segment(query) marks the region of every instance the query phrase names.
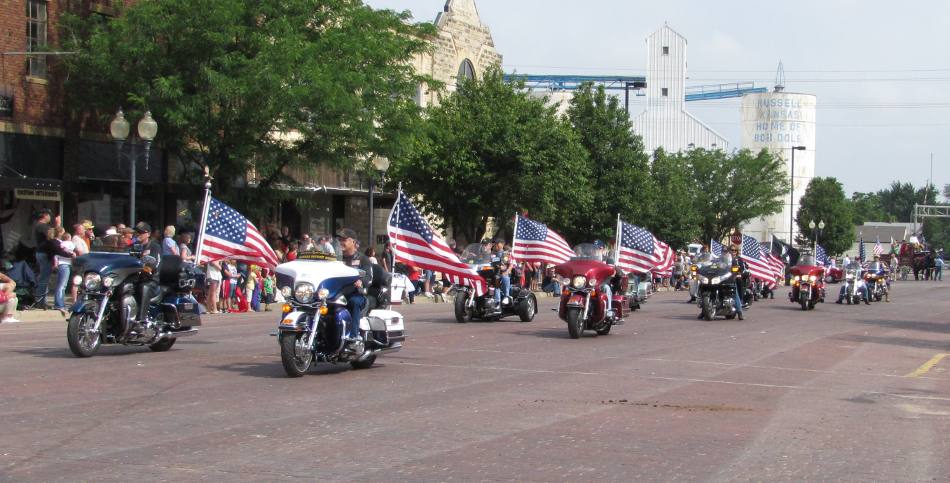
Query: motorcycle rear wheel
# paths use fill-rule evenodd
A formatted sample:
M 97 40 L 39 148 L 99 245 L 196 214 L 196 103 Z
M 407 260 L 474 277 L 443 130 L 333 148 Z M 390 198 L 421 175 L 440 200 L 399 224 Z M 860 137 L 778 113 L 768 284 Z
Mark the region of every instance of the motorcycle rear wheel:
M 350 364 L 354 369 L 369 369 L 374 363 L 377 357 L 376 355 L 373 355 L 368 358 L 362 361 L 351 361 Z
M 581 316 L 582 309 L 578 308 L 572 308 L 567 310 L 567 321 L 570 338 L 577 339 L 581 337 L 584 329 L 584 321 Z
M 175 343 L 177 339 L 175 338 L 166 338 L 152 344 L 148 346 L 152 351 L 157 352 L 164 352 L 169 350 Z
M 301 377 L 307 373 L 313 361 L 313 356 L 312 351 L 302 355 L 297 353 L 298 341 L 305 333 L 293 333 L 285 332 L 280 334 L 279 338 L 279 342 L 281 350 L 281 360 L 285 371 L 289 377 Z
M 69 347 L 72 353 L 78 357 L 90 357 L 96 353 L 101 345 L 101 333 L 91 334 L 87 330 L 88 327 L 95 324 L 95 316 L 91 313 L 87 312 L 80 314 L 74 314 L 70 317 L 67 328 L 67 339 Z
M 533 318 L 537 312 L 537 302 L 534 294 L 529 294 L 520 304 L 518 310 L 518 314 L 522 322 L 529 322 L 533 320 Z

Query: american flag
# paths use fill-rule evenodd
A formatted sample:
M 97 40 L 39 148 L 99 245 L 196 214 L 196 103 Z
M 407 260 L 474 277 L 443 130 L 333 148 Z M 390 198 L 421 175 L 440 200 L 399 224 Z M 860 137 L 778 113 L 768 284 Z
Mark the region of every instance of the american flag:
M 859 258 L 862 262 L 866 260 L 866 253 L 865 246 L 863 241 L 863 237 L 859 239 Z
M 267 267 L 275 267 L 280 262 L 276 254 L 253 224 L 238 212 L 221 201 L 209 196 L 209 200 L 199 233 L 198 250 L 200 254 L 199 262 L 210 262 L 230 258 Z
M 484 294 L 486 287 L 486 281 L 467 265 L 461 262 L 453 251 L 442 238 L 434 232 L 425 219 L 401 190 L 388 220 L 388 231 L 390 239 L 395 245 L 395 261 L 409 264 L 442 273 L 452 283 L 474 287 L 478 295 Z
M 872 251 L 875 256 L 879 256 L 882 254 L 884 250 L 878 237 Z
M 763 256 L 763 252 L 759 242 L 752 237 L 744 234 L 740 254 L 740 258 L 744 260 L 752 277 L 762 280 L 767 283 L 771 281 L 774 283 L 775 279 L 772 274 L 772 269 Z
M 574 256 L 574 252 L 565 239 L 542 223 L 516 215 L 516 224 L 511 256 L 520 263 L 533 263 L 538 262 L 556 264 L 564 263 Z
M 664 276 L 672 271 L 672 266 L 675 260 L 675 253 L 667 244 L 659 240 L 650 232 L 640 227 L 618 220 L 619 226 L 619 236 L 617 265 L 625 271 L 639 273 L 653 272 L 660 276 Z
M 783 260 L 772 252 L 772 248 L 771 243 L 767 242 L 760 243 L 762 257 L 771 268 L 773 276 L 771 282 L 766 282 L 770 287 L 774 287 L 776 279 L 784 278 L 785 272 L 785 264 Z
M 831 266 L 831 258 L 827 254 L 826 250 L 820 245 L 816 245 L 816 252 L 815 256 L 816 260 L 826 266 Z
M 711 239 L 710 242 L 710 251 L 713 257 L 721 257 L 725 249 L 724 245 L 719 242 L 715 240 Z

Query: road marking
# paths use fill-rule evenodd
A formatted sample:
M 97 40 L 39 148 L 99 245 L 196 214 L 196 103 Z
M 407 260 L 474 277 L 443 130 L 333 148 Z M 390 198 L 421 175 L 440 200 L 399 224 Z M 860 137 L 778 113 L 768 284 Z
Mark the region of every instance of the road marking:
M 914 371 L 904 376 L 910 378 L 917 378 L 921 376 L 929 371 L 935 366 L 944 358 L 950 355 L 946 353 L 941 353 L 936 355 L 927 362 L 919 367 Z

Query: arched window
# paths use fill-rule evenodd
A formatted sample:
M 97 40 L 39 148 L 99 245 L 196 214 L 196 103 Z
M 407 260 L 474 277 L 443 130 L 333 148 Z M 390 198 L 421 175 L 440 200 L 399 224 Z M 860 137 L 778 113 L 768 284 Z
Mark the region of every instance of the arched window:
M 463 80 L 475 80 L 475 72 L 474 67 L 472 63 L 469 59 L 464 59 L 459 68 L 457 77 L 459 81 Z

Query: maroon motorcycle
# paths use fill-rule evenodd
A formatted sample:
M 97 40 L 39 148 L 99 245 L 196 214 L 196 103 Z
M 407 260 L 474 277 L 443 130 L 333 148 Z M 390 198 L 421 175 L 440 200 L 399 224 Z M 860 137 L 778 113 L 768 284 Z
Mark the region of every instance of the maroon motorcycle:
M 555 267 L 556 273 L 561 276 L 563 286 L 559 308 L 559 317 L 567 323 L 570 337 L 577 340 L 585 330 L 593 330 L 599 335 L 607 335 L 613 325 L 622 325 L 627 312 L 630 308 L 627 294 L 628 280 L 626 276 L 604 262 L 599 249 L 592 244 L 582 244 L 575 247 L 575 256 L 568 261 Z M 611 301 L 612 310 L 608 310 L 608 296 Z

